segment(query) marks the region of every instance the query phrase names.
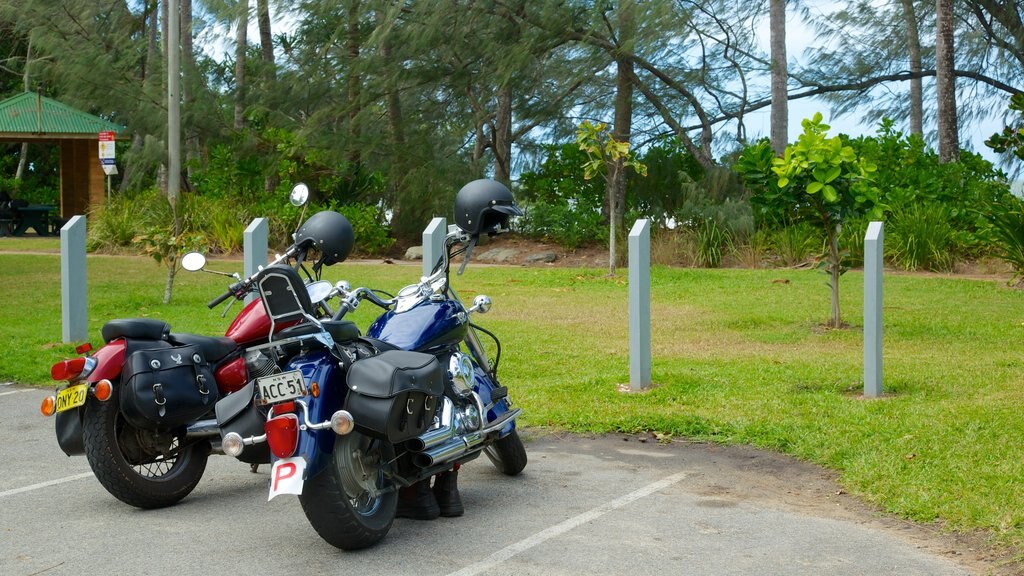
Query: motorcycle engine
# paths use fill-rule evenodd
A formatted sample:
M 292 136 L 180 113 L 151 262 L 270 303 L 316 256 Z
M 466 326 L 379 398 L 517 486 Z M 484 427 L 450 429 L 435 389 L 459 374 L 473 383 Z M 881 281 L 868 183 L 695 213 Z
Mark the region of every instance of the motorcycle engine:
M 260 350 L 250 350 L 245 353 L 245 361 L 248 372 L 250 378 L 258 378 L 281 372 L 275 361 L 266 355 Z

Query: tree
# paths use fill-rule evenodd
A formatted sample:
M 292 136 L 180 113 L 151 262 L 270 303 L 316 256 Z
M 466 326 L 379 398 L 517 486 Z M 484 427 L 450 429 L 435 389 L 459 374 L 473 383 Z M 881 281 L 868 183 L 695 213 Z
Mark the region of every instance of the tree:
M 954 71 L 953 6 L 952 0 L 936 0 L 936 88 L 939 152 L 940 158 L 943 162 L 955 162 L 959 156 L 959 146 L 956 101 L 956 91 Z
M 584 177 L 588 180 L 597 175 L 602 175 L 608 184 L 618 178 L 624 179 L 624 173 L 627 168 L 631 168 L 639 174 L 646 175 L 646 167 L 637 160 L 630 148 L 629 142 L 618 141 L 612 136 L 607 134 L 608 126 L 602 123 L 594 124 L 583 122 L 577 132 L 576 143 L 580 150 L 586 153 L 587 161 L 584 165 Z M 614 277 L 617 264 L 616 249 L 616 221 L 611 219 L 609 225 L 609 254 L 608 275 Z
M 914 5 L 914 0 L 900 0 L 906 29 L 907 47 L 909 59 L 909 70 L 912 75 L 920 74 L 922 70 L 922 63 L 921 46 L 918 33 L 918 20 Z M 923 135 L 923 88 L 922 77 L 913 77 L 910 81 L 909 126 L 911 134 Z
M 774 157 L 769 143 L 764 141 L 746 148 L 734 166 L 754 193 L 751 202 L 766 213 L 786 215 L 792 222 L 809 221 L 821 228 L 827 240 L 823 267 L 828 274 L 831 297 L 831 315 L 827 326 L 842 328 L 839 294 L 839 279 L 844 271 L 839 243 L 843 223 L 846 218 L 866 213 L 880 218 L 884 207 L 870 181 L 875 166 L 857 156 L 853 148 L 845 144 L 839 136 L 828 138 L 827 133 L 830 127 L 822 122 L 822 117 L 820 113 L 802 121 L 803 132 L 794 144 L 789 145 L 781 158 Z
M 777 155 L 781 155 L 784 151 L 788 140 L 788 83 L 786 41 L 786 9 L 785 0 L 770 0 L 770 40 L 771 62 L 771 140 L 772 148 Z

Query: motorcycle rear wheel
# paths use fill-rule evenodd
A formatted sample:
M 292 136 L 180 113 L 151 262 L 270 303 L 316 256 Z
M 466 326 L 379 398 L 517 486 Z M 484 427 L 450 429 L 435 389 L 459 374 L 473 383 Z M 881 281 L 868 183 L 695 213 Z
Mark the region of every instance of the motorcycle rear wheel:
M 511 476 L 517 475 L 527 466 L 527 453 L 518 433 L 514 428 L 511 433 L 497 440 L 491 445 L 486 447 L 484 451 L 495 467 L 504 474 Z
M 383 539 L 391 528 L 397 508 L 397 490 L 385 475 L 385 466 L 394 459 L 394 448 L 390 443 L 354 432 L 337 438 L 331 459 L 326 468 L 306 483 L 299 498 L 305 515 L 316 532 L 328 543 L 343 550 L 355 550 L 369 547 Z
M 184 446 L 184 431 L 177 433 L 159 433 L 137 429 L 126 421 L 120 413 L 117 397 L 104 402 L 92 401 L 86 403 L 83 424 L 83 438 L 87 459 L 97 478 L 107 491 L 121 501 L 138 508 L 153 509 L 173 505 L 188 495 L 196 486 L 204 473 L 210 449 L 209 444 L 202 442 Z

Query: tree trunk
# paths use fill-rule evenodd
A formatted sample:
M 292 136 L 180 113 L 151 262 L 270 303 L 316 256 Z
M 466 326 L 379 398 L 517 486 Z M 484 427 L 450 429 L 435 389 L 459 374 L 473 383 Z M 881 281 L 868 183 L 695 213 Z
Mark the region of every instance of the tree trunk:
M 190 190 L 191 186 L 192 169 L 199 156 L 199 139 L 195 126 L 195 122 L 191 121 L 190 106 L 195 99 L 198 83 L 196 76 L 196 68 L 193 37 L 193 0 L 181 0 L 181 23 L 182 73 L 181 94 L 183 118 L 187 119 L 184 123 L 185 135 L 185 188 Z
M 954 68 L 953 11 L 953 0 L 936 0 L 936 86 L 939 151 L 940 162 L 947 163 L 959 161 L 958 123 L 957 118 Z
M 626 192 L 626 171 L 623 158 L 617 158 L 608 168 L 608 177 L 606 181 L 606 195 L 609 208 L 609 275 L 614 275 L 617 267 L 617 232 L 622 229 Z M 611 137 L 620 142 L 630 143 L 631 134 L 633 95 L 633 81 L 634 74 L 632 60 L 624 56 L 619 56 L 616 60 L 617 73 L 615 98 L 614 121 Z M 634 17 L 635 5 L 634 0 L 622 0 L 619 5 L 619 46 L 625 51 L 632 51 L 631 44 L 635 35 L 635 24 Z
M 275 62 L 272 34 L 271 14 L 270 13 L 269 0 L 257 0 L 257 6 L 258 22 L 260 37 L 262 60 L 266 67 L 268 78 L 272 79 L 276 77 Z
M 918 25 L 913 3 L 913 0 L 902 0 L 903 13 L 906 26 L 910 73 L 920 73 L 922 69 L 921 48 L 918 32 Z M 923 135 L 923 90 L 921 78 L 915 78 L 910 81 L 910 134 Z
M 245 120 L 244 116 L 247 84 L 245 73 L 247 43 L 248 13 L 248 0 L 240 0 L 238 5 L 236 37 L 235 68 L 235 81 L 236 87 L 234 109 L 234 128 L 241 131 L 245 126 Z
M 841 272 L 841 266 L 838 242 L 841 231 L 841 224 L 837 224 L 829 228 L 828 238 L 829 252 L 829 266 L 831 297 L 831 317 L 829 322 L 829 326 L 837 329 L 842 327 L 840 310 L 839 289 L 839 284 Z
M 494 133 L 492 140 L 495 160 L 495 179 L 506 184 L 510 184 L 512 136 L 512 92 L 509 86 L 501 86 L 498 93 L 497 110 Z
M 771 86 L 770 139 L 772 148 L 776 155 L 781 156 L 788 143 L 788 67 L 786 45 L 786 11 L 785 0 L 770 0 L 770 40 L 771 62 Z
M 15 175 L 15 180 L 22 180 L 27 166 L 28 142 L 22 142 L 21 145 L 19 159 Z M 30 88 L 30 76 L 29 71 L 32 51 L 31 46 L 31 35 L 29 35 L 26 52 L 26 56 L 23 75 L 23 88 L 26 93 Z
M 350 0 L 347 15 L 346 52 L 348 61 L 347 96 L 350 141 L 349 146 L 349 160 L 355 168 L 361 161 L 360 145 L 361 133 L 358 117 L 361 111 L 361 90 L 362 78 L 357 69 L 361 48 L 361 43 L 359 23 L 361 0 Z

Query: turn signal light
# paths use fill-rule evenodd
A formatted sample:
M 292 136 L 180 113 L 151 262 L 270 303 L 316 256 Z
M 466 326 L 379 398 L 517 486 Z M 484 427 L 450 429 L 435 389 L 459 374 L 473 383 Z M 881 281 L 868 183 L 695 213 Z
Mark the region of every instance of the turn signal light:
M 86 354 L 93 350 L 91 343 L 86 342 L 74 348 L 77 354 Z
M 44 398 L 41 404 L 40 409 L 41 413 L 45 416 L 49 417 L 55 415 L 56 401 L 56 396 L 51 395 Z
M 354 420 L 351 414 L 345 410 L 339 410 L 333 414 L 330 420 L 331 429 L 338 435 L 344 435 L 350 433 L 354 428 Z
M 78 357 L 68 360 L 64 360 L 55 364 L 51 368 L 51 375 L 52 379 L 58 381 L 67 380 L 71 380 L 78 377 L 82 372 L 86 365 L 86 357 Z
M 112 395 L 113 387 L 112 389 L 112 384 L 109 379 L 104 379 L 97 382 L 93 390 L 94 396 L 98 401 L 108 401 Z
M 232 457 L 237 457 L 241 455 L 244 449 L 244 442 L 242 436 L 236 432 L 230 432 L 224 436 L 222 442 L 222 449 L 225 454 Z
M 280 416 L 276 416 L 266 422 L 264 427 L 268 443 L 273 454 L 279 458 L 287 458 L 292 456 L 296 450 L 298 439 L 298 418 L 296 414 L 285 414 Z

